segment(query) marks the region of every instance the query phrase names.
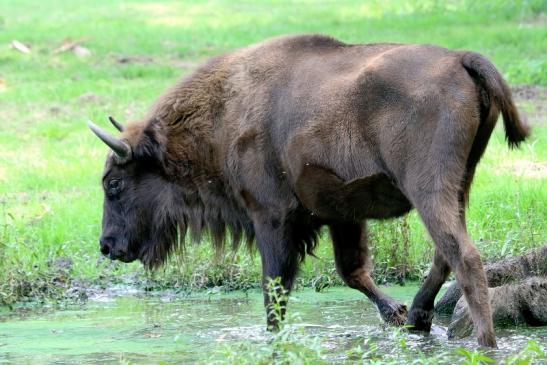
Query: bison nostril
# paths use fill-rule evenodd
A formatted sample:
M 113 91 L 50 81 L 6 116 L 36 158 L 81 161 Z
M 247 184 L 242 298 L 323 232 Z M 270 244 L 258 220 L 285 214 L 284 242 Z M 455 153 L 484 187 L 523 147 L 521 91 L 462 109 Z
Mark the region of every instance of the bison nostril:
M 110 251 L 111 252 L 114 245 L 114 239 L 110 237 L 105 237 L 107 238 L 101 238 L 100 241 L 100 250 L 103 255 L 109 255 Z
M 108 255 L 110 251 L 110 249 L 107 245 L 103 245 L 101 244 L 100 250 L 103 255 Z

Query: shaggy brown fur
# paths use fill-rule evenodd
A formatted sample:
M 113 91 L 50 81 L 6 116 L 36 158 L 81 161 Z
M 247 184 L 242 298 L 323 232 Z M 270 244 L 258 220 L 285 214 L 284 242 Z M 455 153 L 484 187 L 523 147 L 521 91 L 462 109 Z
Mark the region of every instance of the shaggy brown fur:
M 328 225 L 332 234 L 337 268 L 347 284 L 365 293 L 378 307 L 386 322 L 405 323 L 407 308 L 381 293 L 369 277 L 365 219 L 397 217 L 416 207 L 435 242 L 437 252 L 431 272 L 415 299 L 406 321 L 417 329 L 429 330 L 434 297 L 452 269 L 468 301 L 480 344 L 496 346 L 481 259 L 466 233 L 464 211 L 472 176 L 501 110 L 509 145 L 517 145 L 526 138 L 527 128 L 520 121 L 507 86 L 493 65 L 477 53 L 453 51 L 430 45 L 375 44 L 349 45 L 325 36 L 307 35 L 276 38 L 212 59 L 161 96 L 141 123 L 129 124 L 120 137 L 131 150 L 132 159 L 108 157 L 103 180 L 106 192 L 101 251 L 123 261 L 141 260 L 150 267 L 161 264 L 189 229 L 198 238 L 206 229 L 217 247 L 223 246 L 225 234 L 230 231 L 234 247 L 245 236 L 249 242 L 255 238 L 262 259 L 264 279 L 279 277 L 286 288 L 290 290 L 300 261 L 315 248 L 318 227 Z M 269 325 L 277 325 L 268 316 Z

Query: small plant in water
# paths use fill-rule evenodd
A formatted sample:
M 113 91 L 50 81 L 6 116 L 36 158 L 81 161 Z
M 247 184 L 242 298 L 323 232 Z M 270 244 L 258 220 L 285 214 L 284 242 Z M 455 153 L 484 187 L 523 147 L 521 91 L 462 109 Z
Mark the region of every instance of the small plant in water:
M 268 317 L 281 326 L 283 325 L 283 321 L 286 309 L 286 305 L 288 298 L 288 293 L 281 283 L 281 279 L 278 277 L 274 279 L 269 278 L 267 285 L 267 293 L 269 301 L 268 312 Z M 274 330 L 278 328 L 270 328 L 269 326 L 268 330 Z
M 207 364 L 256 364 L 261 365 L 272 364 L 274 365 L 299 364 L 303 365 L 322 364 L 326 363 L 322 356 L 322 349 L 320 341 L 317 337 L 312 338 L 304 332 L 304 327 L 285 325 L 267 341 L 260 340 L 254 341 L 243 341 L 236 344 L 225 345 L 220 351 L 214 354 L 208 359 Z
M 287 292 L 281 284 L 280 279 L 276 278 L 267 282 L 268 298 L 270 303 L 268 316 L 280 322 L 279 330 L 273 333 L 268 341 L 247 341 L 225 346 L 221 351 L 222 360 L 218 359 L 218 353 L 209 358 L 208 363 L 227 364 L 299 364 L 306 365 L 326 363 L 322 356 L 322 347 L 319 337 L 310 337 L 303 326 L 283 324 L 282 320 L 286 309 L 286 304 L 288 299 Z M 285 321 L 291 323 L 298 319 L 298 313 L 292 313 Z
M 382 357 L 378 355 L 378 351 L 379 347 L 378 344 L 370 340 L 370 338 L 368 338 L 363 341 L 363 345 L 359 345 L 354 347 L 347 351 L 346 355 L 349 361 L 355 361 L 360 359 L 364 361 L 365 360 L 371 361 Z
M 464 348 L 458 348 L 456 351 L 457 354 L 463 356 L 463 361 L 462 359 L 461 364 L 466 365 L 476 365 L 493 363 L 497 362 L 495 360 L 489 357 L 479 350 L 475 350 L 472 352 Z

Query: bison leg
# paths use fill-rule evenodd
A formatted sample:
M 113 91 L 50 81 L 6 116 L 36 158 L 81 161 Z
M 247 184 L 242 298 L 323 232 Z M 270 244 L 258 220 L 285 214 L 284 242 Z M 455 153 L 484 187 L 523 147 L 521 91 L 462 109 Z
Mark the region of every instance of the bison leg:
M 479 344 L 485 346 L 496 347 L 496 342 L 493 327 L 490 304 L 488 298 L 488 289 L 486 277 L 479 252 L 468 236 L 465 226 L 462 221 L 457 200 L 452 202 L 445 196 L 437 196 L 443 193 L 431 193 L 425 195 L 420 199 L 414 199 L 415 205 L 436 245 L 436 250 L 448 264 L 451 270 L 455 272 L 457 281 L 469 305 Z M 433 292 L 435 282 L 431 283 L 426 282 L 427 286 L 424 290 Z M 422 303 L 423 299 L 417 298 L 418 305 Z M 433 294 L 426 294 L 427 299 Z
M 436 250 L 433 265 L 425 281 L 416 295 L 411 306 L 406 324 L 411 326 L 411 330 L 430 332 L 434 307 L 434 300 L 442 285 L 446 280 L 450 272 L 450 267 L 438 250 Z
M 262 263 L 264 303 L 267 314 L 267 322 L 268 330 L 277 330 L 279 327 L 279 321 L 283 320 L 286 310 L 287 300 L 287 296 L 291 289 L 298 269 L 299 258 L 297 250 L 288 233 L 290 232 L 280 219 L 270 219 L 255 220 L 255 232 Z
M 365 223 L 361 224 L 355 223 L 342 223 L 330 225 L 330 230 L 333 243 L 336 265 L 338 272 L 349 287 L 356 289 L 364 293 L 377 307 L 383 320 L 388 323 L 399 325 L 403 325 L 406 321 L 407 309 L 405 305 L 396 301 L 383 293 L 379 290 L 372 279 L 369 274 L 369 258 Z

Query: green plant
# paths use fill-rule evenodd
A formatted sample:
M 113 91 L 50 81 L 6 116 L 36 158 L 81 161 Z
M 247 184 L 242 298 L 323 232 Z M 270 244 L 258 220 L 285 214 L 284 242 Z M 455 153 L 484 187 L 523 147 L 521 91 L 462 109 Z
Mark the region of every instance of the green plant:
M 457 354 L 463 357 L 461 363 L 465 365 L 475 365 L 484 364 L 495 363 L 495 360 L 489 357 L 479 350 L 470 351 L 464 348 L 460 348 L 456 350 Z
M 267 290 L 268 302 L 268 319 L 274 323 L 279 324 L 277 325 L 282 326 L 286 310 L 286 307 L 288 299 L 288 291 L 284 287 L 281 282 L 280 276 L 275 278 L 268 278 L 266 286 Z M 269 327 L 269 330 L 276 330 L 279 328 L 273 328 Z

